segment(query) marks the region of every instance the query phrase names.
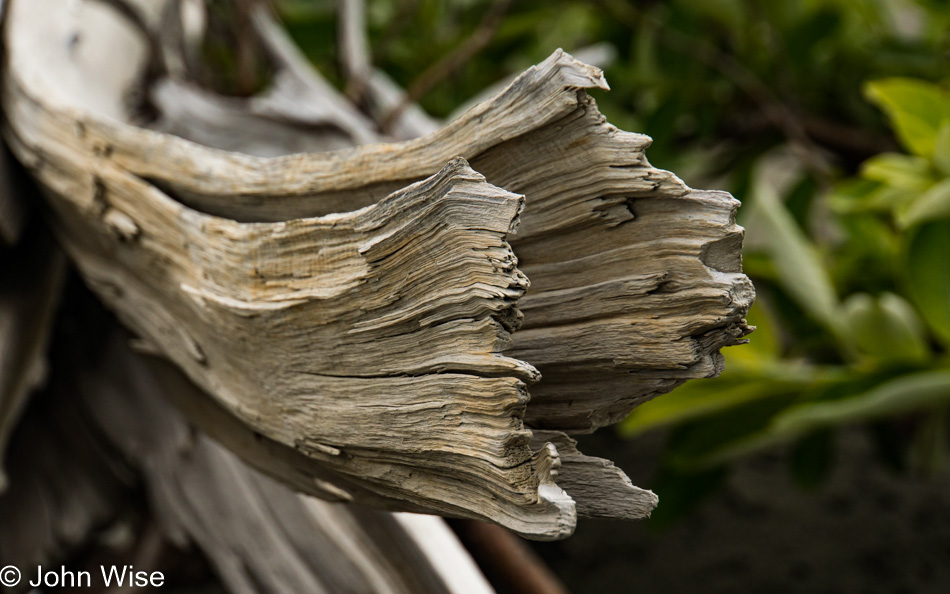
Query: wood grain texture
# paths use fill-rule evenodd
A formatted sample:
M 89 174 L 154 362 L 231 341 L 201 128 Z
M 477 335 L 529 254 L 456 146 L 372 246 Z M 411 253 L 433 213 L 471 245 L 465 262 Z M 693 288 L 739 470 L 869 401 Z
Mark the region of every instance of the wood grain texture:
M 542 64 L 527 71 L 501 94 L 432 134 L 404 143 L 369 145 L 353 150 L 260 159 L 201 148 L 171 136 L 150 134 L 138 129 L 94 130 L 88 142 L 109 147 L 115 163 L 153 182 L 200 211 L 247 221 L 275 221 L 350 210 L 371 204 L 402 185 L 433 173 L 455 155 L 463 155 L 493 184 L 526 195 L 526 208 L 512 245 L 533 288 L 522 304 L 527 324 L 514 338 L 512 354 L 535 364 L 546 378 L 535 389 L 526 418 L 531 426 L 585 432 L 617 421 L 638 404 L 692 378 L 713 377 L 723 369 L 719 348 L 740 342 L 749 330 L 743 319 L 754 298 L 754 288 L 741 271 L 742 229 L 734 223 L 738 202 L 726 193 L 690 190 L 672 174 L 651 167 L 643 154 L 650 140 L 642 135 L 623 132 L 606 123 L 583 87 L 607 87 L 599 71 L 558 52 Z M 606 388 L 588 396 L 593 374 Z
M 632 407 L 691 378 L 715 376 L 722 368 L 721 347 L 742 342 L 754 290 L 740 269 L 741 228 L 735 225 L 737 202 L 726 193 L 691 190 L 672 174 L 652 167 L 643 155 L 650 138 L 607 125 L 585 88 L 608 88 L 600 72 L 559 50 L 493 97 L 437 131 L 405 142 L 265 158 L 209 148 L 170 134 L 138 127 L 123 100 L 141 79 L 150 45 L 101 4 L 80 2 L 80 14 L 42 10 L 23 0 L 13 2 L 5 40 L 12 66 L 4 74 L 3 103 L 9 115 L 6 140 L 49 193 L 58 235 L 90 286 L 140 337 L 139 348 L 169 359 L 226 412 L 199 424 L 255 464 L 298 489 L 329 499 L 494 521 L 533 538 L 560 538 L 572 533 L 577 511 L 601 517 L 643 517 L 656 502 L 653 494 L 633 487 L 620 470 L 578 453 L 564 432 L 585 432 L 620 420 Z M 214 137 L 175 127 L 175 132 L 218 146 L 229 125 L 255 111 L 244 106 L 227 113 Z M 204 106 L 170 120 L 208 122 L 220 115 L 221 98 L 203 97 Z M 104 47 L 125 47 L 123 66 L 104 74 L 96 65 Z M 48 52 L 30 51 L 35 38 L 48 40 Z M 574 499 L 555 482 L 559 475 L 577 491 Z M 275 135 L 276 153 L 293 140 Z M 284 111 L 288 123 L 305 116 Z M 548 432 L 534 442 L 532 429 Z
M 317 461 L 362 488 L 354 492 L 334 485 L 333 498 L 360 502 L 368 492 L 391 508 L 484 518 L 542 538 L 564 537 L 574 528 L 574 504 L 554 483 L 558 458 L 552 446 L 532 452 L 523 420 L 527 383 L 538 378 L 534 367 L 501 354 L 520 318 L 514 304 L 528 286 L 505 239 L 523 205 L 520 197 L 489 185 L 461 159 L 452 160 L 441 172 L 365 209 L 345 214 L 272 223 L 243 224 L 189 210 L 85 143 L 87 122 L 28 95 L 15 67 L 7 78 L 7 98 L 13 112 L 24 106 L 33 113 L 9 127 L 8 143 L 51 193 L 59 237 L 90 285 L 135 332 L 185 370 L 189 377 L 260 433 Z M 52 22 L 25 2 L 12 4 L 10 18 L 35 16 L 37 27 Z M 8 44 L 15 63 L 21 58 L 15 33 Z M 327 497 L 327 490 L 314 483 L 310 490 Z
M 18 567 L 27 575 L 29 568 L 61 562 L 87 545 L 101 529 L 113 522 L 123 512 L 126 499 L 135 482 L 134 473 L 120 458 L 104 451 L 95 428 L 83 420 L 72 389 L 61 390 L 59 385 L 53 398 L 50 391 L 39 394 L 22 420 L 11 443 L 7 470 L 10 481 L 7 489 L 0 494 L 0 567 L 11 565 Z
M 414 529 L 419 522 L 356 506 L 334 504 L 300 495 L 247 467 L 235 454 L 195 429 L 167 400 L 162 392 L 172 385 L 157 381 L 149 368 L 126 347 L 128 334 L 114 331 L 99 355 L 75 369 L 79 401 L 97 427 L 136 472 L 140 473 L 163 531 L 181 546 L 193 543 L 202 549 L 231 593 L 378 592 L 396 594 L 427 593 L 487 594 L 492 591 L 458 542 L 443 528 L 440 535 L 441 551 L 424 550 Z M 446 578 L 437 568 L 450 561 L 469 578 L 466 582 Z M 424 520 L 429 530 L 440 530 Z
M 129 335 L 95 308 L 73 307 L 64 326 L 85 337 L 86 341 L 69 340 L 61 328 L 51 384 L 37 397 L 17 431 L 12 447 L 11 488 L 0 496 L 0 566 L 13 565 L 25 568 L 58 564 L 91 547 L 107 533 L 128 522 L 129 502 L 136 502 L 142 486 L 150 503 L 142 522 L 156 525 L 163 536 L 183 549 L 199 547 L 231 593 L 266 594 L 309 592 L 362 593 L 488 594 L 493 591 L 456 538 L 439 518 L 414 515 L 399 516 L 358 506 L 334 504 L 303 496 L 247 467 L 237 456 L 193 427 L 162 393 L 175 383 L 161 383 L 144 361 L 127 347 Z M 130 526 L 128 542 L 109 550 L 123 559 L 140 548 Z

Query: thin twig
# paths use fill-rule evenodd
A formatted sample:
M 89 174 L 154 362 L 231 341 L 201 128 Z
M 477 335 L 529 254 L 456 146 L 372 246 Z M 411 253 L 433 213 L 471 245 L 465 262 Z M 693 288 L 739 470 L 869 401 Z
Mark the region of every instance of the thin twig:
M 454 49 L 424 71 L 411 82 L 403 99 L 384 119 L 381 124 L 382 131 L 387 133 L 406 108 L 415 103 L 440 83 L 450 76 L 487 46 L 495 34 L 504 16 L 513 0 L 496 0 L 473 33 Z
M 501 592 L 517 592 L 521 594 L 567 594 L 567 589 L 561 581 L 537 554 L 522 540 L 502 527 L 472 520 L 450 520 L 450 524 L 492 584 Z
M 234 3 L 235 15 L 234 32 L 236 44 L 235 53 L 237 94 L 241 96 L 250 96 L 256 90 L 257 82 L 257 50 L 251 14 L 254 8 L 255 0 L 239 0 Z
M 340 64 L 346 81 L 345 94 L 352 101 L 358 105 L 362 104 L 371 70 L 370 51 L 366 28 L 366 8 L 364 0 L 338 0 L 338 43 L 340 58 Z

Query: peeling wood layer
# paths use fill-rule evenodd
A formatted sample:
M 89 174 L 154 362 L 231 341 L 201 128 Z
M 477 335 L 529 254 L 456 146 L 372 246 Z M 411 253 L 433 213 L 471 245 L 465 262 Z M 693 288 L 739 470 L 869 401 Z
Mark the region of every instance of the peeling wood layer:
M 249 462 L 301 490 L 327 499 L 493 521 L 533 538 L 561 538 L 572 533 L 577 516 L 643 518 L 657 501 L 606 461 L 580 455 L 566 433 L 590 431 L 621 419 L 635 406 L 692 378 L 716 376 L 723 368 L 719 348 L 742 342 L 754 290 L 740 269 L 741 228 L 735 224 L 736 201 L 726 193 L 691 190 L 672 174 L 652 167 L 643 154 L 651 139 L 609 126 L 584 89 L 608 87 L 600 71 L 558 51 L 501 92 L 444 127 L 415 140 L 285 156 L 287 150 L 330 148 L 377 138 L 355 119 L 337 141 L 320 131 L 294 145 L 293 122 L 325 122 L 328 112 L 308 114 L 279 103 L 290 95 L 278 85 L 268 95 L 232 103 L 167 80 L 154 97 L 164 116 L 152 131 L 133 124 L 126 102 L 149 63 L 149 45 L 105 5 L 82 1 L 75 12 L 53 10 L 20 0 L 12 2 L 5 41 L 12 61 L 3 82 L 7 142 L 48 193 L 58 237 L 92 288 L 138 336 L 138 349 L 167 358 L 209 397 L 176 398 L 191 419 Z M 326 91 L 279 36 L 270 35 L 272 50 L 288 76 L 317 97 Z M 254 151 L 268 158 L 213 149 L 166 132 L 229 148 L 228 127 L 232 121 L 252 122 L 251 136 L 268 139 Z M 126 49 L 121 67 L 105 73 L 95 64 L 105 47 Z M 29 44 L 38 36 L 49 41 L 49 53 L 32 52 Z
M 112 555 L 133 556 L 138 569 L 147 568 L 150 561 L 141 557 L 130 516 L 122 503 L 133 500 L 141 482 L 156 516 L 141 518 L 145 530 L 152 526 L 180 548 L 199 547 L 231 593 L 351 592 L 489 594 L 492 590 L 461 545 L 440 519 L 414 515 L 403 517 L 361 507 L 337 505 L 300 495 L 252 470 L 221 445 L 195 430 L 161 393 L 168 387 L 125 344 L 129 334 L 114 327 L 115 322 L 96 311 L 74 307 L 68 325 L 87 334 L 101 334 L 105 340 L 90 337 L 86 343 L 58 348 L 54 379 L 24 418 L 13 443 L 10 490 L 0 496 L 0 564 L 24 568 L 60 563 L 113 533 L 109 550 Z M 438 541 L 438 549 L 429 548 L 427 540 Z M 458 572 L 447 574 L 444 565 Z

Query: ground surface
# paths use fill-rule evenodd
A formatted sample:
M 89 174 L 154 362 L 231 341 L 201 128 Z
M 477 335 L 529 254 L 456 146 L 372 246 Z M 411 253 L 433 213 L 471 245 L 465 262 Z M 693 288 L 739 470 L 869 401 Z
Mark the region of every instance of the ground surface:
M 539 543 L 536 548 L 575 594 L 624 592 L 689 593 L 881 593 L 950 593 L 950 473 L 927 479 L 897 476 L 882 468 L 863 435 L 853 430 L 839 437 L 837 462 L 827 483 L 811 491 L 804 491 L 791 480 L 784 454 L 775 452 L 757 455 L 737 464 L 724 489 L 705 500 L 695 512 L 664 532 L 653 531 L 644 523 L 581 521 L 574 536 L 563 542 Z M 604 432 L 580 442 L 585 454 L 608 455 L 627 471 L 635 483 L 648 488 L 653 464 L 660 448 L 660 438 L 625 443 Z

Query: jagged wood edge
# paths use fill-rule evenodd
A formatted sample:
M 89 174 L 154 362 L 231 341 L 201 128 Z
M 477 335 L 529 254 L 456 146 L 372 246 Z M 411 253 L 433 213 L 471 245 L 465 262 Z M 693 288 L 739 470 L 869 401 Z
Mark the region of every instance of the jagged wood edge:
M 558 484 L 572 495 L 577 504 L 577 512 L 580 517 L 611 519 L 641 519 L 649 516 L 660 500 L 653 492 L 633 485 L 627 475 L 609 460 L 585 455 L 578 451 L 576 441 L 562 432 L 534 430 L 533 441 L 538 445 L 552 443 L 557 449 L 561 462 Z
M 247 593 L 368 591 L 487 594 L 491 589 L 456 538 L 434 518 L 414 515 L 396 518 L 384 512 L 331 504 L 297 494 L 249 469 L 230 452 L 193 428 L 162 396 L 164 386 L 126 345 L 128 334 L 113 327 L 114 322 L 96 315 L 78 322 L 85 336 L 104 334 L 108 339 L 60 343 L 52 383 L 37 399 L 17 431 L 11 470 L 12 488 L 0 496 L 0 564 L 26 568 L 61 563 L 122 519 L 122 504 L 143 480 L 162 532 L 180 546 L 196 544 L 203 550 L 231 592 Z M 419 541 L 423 533 L 439 542 L 436 550 Z M 459 569 L 459 576 L 446 573 L 444 564 Z
M 577 450 L 575 441 L 560 432 L 535 432 L 532 441 L 534 450 L 540 449 L 546 440 L 554 443 L 561 459 L 558 482 L 562 486 L 570 484 L 570 492 L 577 503 L 578 514 L 585 517 L 595 517 L 637 519 L 648 516 L 657 503 L 657 497 L 653 493 L 634 486 L 626 475 L 607 460 L 585 456 Z M 177 108 L 170 114 L 162 114 L 162 119 L 175 127 L 183 138 L 216 148 L 225 149 L 233 142 L 233 130 L 240 129 L 246 138 L 247 128 L 244 122 L 253 123 L 258 119 L 246 99 L 242 105 L 235 105 L 232 98 L 219 97 L 208 91 L 202 91 L 200 100 L 210 105 L 232 105 L 232 109 L 226 113 L 212 107 L 207 110 L 197 109 L 183 111 Z M 266 141 L 271 149 L 281 154 L 291 154 L 298 141 L 281 142 L 278 135 L 268 135 Z M 419 137 L 439 127 L 433 124 L 406 126 L 411 122 L 405 121 L 399 124 L 405 128 L 405 138 Z M 227 425 L 227 420 L 218 415 L 215 422 L 205 422 L 219 437 L 228 438 L 220 429 Z M 190 404 L 208 400 L 192 393 L 187 397 L 175 399 L 187 410 Z M 282 29 L 269 26 L 258 30 L 265 36 L 277 36 L 287 43 Z M 258 458 L 258 464 L 265 472 L 274 450 Z M 374 98 L 378 90 L 371 81 L 365 91 Z M 395 87 L 391 93 L 394 98 L 389 108 L 394 107 L 401 92 Z M 212 138 L 203 131 L 211 128 L 219 132 Z M 207 415 L 192 410 L 192 417 L 203 418 Z M 173 393 L 182 394 L 188 391 L 186 386 L 182 386 Z M 267 13 L 262 11 L 258 15 L 259 19 L 268 19 Z M 189 99 L 178 95 L 173 95 L 167 99 Z M 408 110 L 400 120 L 407 120 Z M 498 88 L 503 89 L 510 81 Z M 485 96 L 490 98 L 496 91 Z M 228 433 L 234 434 L 233 427 Z M 239 449 L 240 445 L 232 444 Z
M 560 486 L 570 485 L 568 491 L 577 503 L 578 514 L 585 517 L 637 519 L 648 516 L 657 503 L 657 497 L 651 492 L 634 486 L 626 475 L 607 460 L 585 456 L 577 450 L 575 441 L 560 432 L 534 431 L 533 449 L 540 450 L 546 441 L 551 441 L 558 449 L 561 465 L 558 473 Z M 219 409 L 209 416 L 204 407 L 214 405 L 183 383 L 171 369 L 164 365 L 164 382 L 179 386 L 170 392 L 181 396 L 175 399 L 182 410 L 188 410 L 191 418 L 204 420 L 200 423 L 219 438 L 228 441 L 230 447 L 238 451 L 248 460 L 254 460 L 257 467 L 266 473 L 286 476 L 293 473 L 274 473 L 272 460 L 281 455 L 293 457 L 292 453 L 282 450 L 274 443 L 267 452 L 257 452 L 259 443 L 248 446 L 233 438 L 242 432 L 227 421 Z M 198 142 L 203 133 L 193 134 L 193 130 L 205 128 L 207 114 L 197 110 L 188 114 L 177 112 L 174 119 L 184 138 Z M 228 136 L 228 130 L 241 128 L 243 119 L 254 119 L 253 113 L 235 110 L 229 114 L 229 128 L 223 129 L 220 136 Z M 275 141 L 271 146 L 286 153 L 287 146 Z M 222 121 L 217 116 L 211 115 L 211 125 Z M 228 98 L 221 97 L 213 100 L 227 102 Z M 205 92 L 212 99 L 213 94 Z
M 75 113 L 24 93 L 18 82 L 36 74 L 12 35 L 12 69 L 5 74 L 5 103 L 12 113 L 24 106 L 31 113 L 10 120 L 6 139 L 20 158 L 51 192 L 61 240 L 95 291 L 116 309 L 123 321 L 152 343 L 248 424 L 351 478 L 391 502 L 391 506 L 493 520 L 537 538 L 564 537 L 574 529 L 573 501 L 553 484 L 558 459 L 552 446 L 532 455 L 521 419 L 526 398 L 523 381 L 536 379 L 536 372 L 525 363 L 496 354 L 506 345 L 507 330 L 518 323 L 514 305 L 526 284 L 504 239 L 521 207 L 517 196 L 489 186 L 460 159 L 448 164 L 442 173 L 369 208 L 349 214 L 273 224 L 241 224 L 197 213 L 175 202 L 144 181 L 121 170 L 104 155 L 60 140 L 88 124 Z M 10 16 L 13 21 L 26 4 L 14 3 Z M 394 360 L 401 353 L 411 360 Z
M 354 506 L 337 505 L 300 495 L 248 468 L 236 455 L 204 434 L 196 431 L 166 398 L 168 390 L 181 384 L 162 382 L 126 345 L 127 333 L 112 333 L 96 365 L 76 368 L 80 401 L 114 446 L 142 475 L 165 532 L 181 545 L 193 541 L 204 550 L 231 592 L 315 592 L 374 591 L 400 593 L 429 592 L 483 593 L 491 590 L 473 567 L 466 567 L 471 582 L 448 581 L 437 568 L 448 555 L 454 563 L 473 564 L 456 540 L 442 536 L 443 551 L 438 555 L 422 549 L 406 525 L 413 526 L 413 520 L 397 521 L 385 513 Z
M 608 410 L 606 415 L 602 412 L 606 407 L 603 402 L 592 402 L 592 404 L 596 404 L 596 406 L 589 406 L 588 408 L 599 414 L 599 418 L 591 418 L 589 415 L 587 421 L 582 420 L 581 427 L 575 426 L 574 427 L 568 426 L 559 427 L 561 428 L 577 430 L 579 428 L 583 428 L 583 422 L 593 422 L 595 427 L 598 424 L 603 424 L 611 420 L 615 420 L 618 415 L 622 415 L 627 410 L 637 401 L 637 398 L 632 398 L 628 395 L 624 398 L 622 398 L 619 407 L 617 403 L 612 401 L 608 393 L 606 405 L 609 406 L 613 402 L 614 410 Z M 658 382 L 654 380 L 652 385 L 648 380 L 646 390 L 641 389 L 640 387 L 638 396 L 642 398 L 645 394 L 647 396 L 654 395 L 683 380 L 677 379 L 673 380 L 665 379 Z M 717 202 L 724 203 L 728 207 L 724 210 L 734 210 L 734 202 L 726 196 L 724 197 L 713 195 L 711 200 L 706 200 L 713 203 Z M 707 363 L 705 368 L 700 367 L 700 371 L 704 373 L 711 374 L 717 372 L 717 367 L 715 364 L 715 354 L 713 354 L 712 358 L 707 357 L 707 359 L 711 364 Z M 712 351 L 717 348 L 715 337 L 712 338 L 714 339 L 706 340 L 706 347 L 708 351 Z M 627 213 L 620 213 L 621 222 L 632 219 Z M 691 374 L 696 376 L 696 371 L 694 368 L 693 370 L 689 370 L 685 373 L 680 373 L 679 375 L 687 377 Z M 572 386 L 570 396 L 576 396 L 581 395 L 586 396 L 586 394 L 579 394 L 575 392 L 576 388 Z M 627 135 L 631 137 L 637 137 L 638 142 L 642 145 L 644 137 L 638 137 L 638 135 Z M 715 334 L 717 328 L 713 327 L 714 328 L 704 330 L 704 332 Z M 107 153 L 112 147 L 104 145 L 100 145 L 100 148 L 105 148 Z M 735 310 L 741 310 L 742 307 L 741 302 L 735 307 L 732 308 Z M 736 235 L 735 229 L 739 228 L 735 228 L 730 230 L 732 233 L 732 238 L 734 239 Z M 545 420 L 542 415 L 535 415 L 539 417 L 542 425 Z M 733 313 L 731 322 L 735 325 L 735 312 L 731 312 Z M 732 299 L 728 293 L 725 293 L 725 297 L 727 301 Z M 592 106 L 592 103 L 588 101 L 586 106 L 582 106 L 585 110 L 588 106 Z M 735 338 L 735 331 L 732 336 L 727 336 L 727 338 Z M 556 421 L 562 425 L 563 418 Z M 677 363 L 673 364 L 682 368 L 684 366 Z M 663 274 L 653 276 L 658 278 L 664 276 Z M 672 283 L 666 283 L 667 288 L 668 287 L 672 286 Z M 536 405 L 531 408 L 537 409 L 541 408 Z M 625 296 L 637 295 L 633 293 Z M 621 376 L 620 380 L 627 379 Z M 594 116 L 599 117 L 594 111 Z M 586 377 L 584 383 L 587 384 L 587 380 Z M 603 214 L 601 211 L 598 215 L 599 216 Z M 600 124 L 603 124 L 601 117 Z M 565 344 L 570 341 L 565 340 Z M 583 101 L 579 101 L 579 103 L 584 103 Z M 617 223 L 614 220 L 612 224 Z M 740 279 L 739 285 L 742 284 Z M 645 160 L 641 162 L 645 164 Z M 516 341 L 518 336 L 516 333 Z M 373 189 L 378 191 L 378 188 Z M 603 204 L 598 205 L 603 207 Z M 612 205 L 617 207 L 617 204 Z M 624 283 L 625 285 L 630 283 Z M 550 295 L 556 297 L 556 295 Z M 626 383 L 632 383 L 631 381 Z M 660 389 L 657 389 L 658 385 Z M 622 380 L 620 383 L 623 384 Z M 323 200 L 322 196 L 321 200 Z M 627 208 L 628 212 L 629 208 Z M 739 239 L 741 239 L 740 235 Z M 529 413 L 530 415 L 530 408 Z
M 545 454 L 534 461 L 526 446 L 528 435 L 517 416 L 523 413 L 524 388 L 520 380 L 508 377 L 482 377 L 438 372 L 453 365 L 452 355 L 445 350 L 455 344 L 463 345 L 458 364 L 467 372 L 516 373 L 529 380 L 533 370 L 507 358 L 493 355 L 491 345 L 481 360 L 466 361 L 465 349 L 474 347 L 470 340 L 435 337 L 431 342 L 439 351 L 440 358 L 432 362 L 422 359 L 415 363 L 421 376 L 400 378 L 336 378 L 299 389 L 296 399 L 286 398 L 254 408 L 255 394 L 268 389 L 239 372 L 238 367 L 263 364 L 251 358 L 261 352 L 255 347 L 247 348 L 245 361 L 229 366 L 210 342 L 193 338 L 204 322 L 200 317 L 169 318 L 161 309 L 167 298 L 148 298 L 148 290 L 112 266 L 66 239 L 67 248 L 84 271 L 88 282 L 115 307 L 130 327 L 137 329 L 176 361 L 221 396 L 227 384 L 240 391 L 230 403 L 230 410 L 264 434 L 282 436 L 284 444 L 337 470 L 382 499 L 392 498 L 387 508 L 437 511 L 443 514 L 484 517 L 527 532 L 539 530 L 534 536 L 562 536 L 571 529 L 573 507 L 559 489 L 549 490 Z M 252 302 L 230 301 L 212 292 L 189 288 L 180 295 L 181 302 L 197 294 L 200 307 L 215 298 L 221 315 L 264 317 L 273 312 L 296 311 L 308 297 L 261 303 L 262 312 L 253 312 Z M 420 416 L 391 438 L 388 434 L 360 445 L 359 426 L 373 438 L 371 411 L 382 415 L 374 431 L 379 431 L 400 414 L 400 405 L 394 401 L 402 392 L 404 413 L 411 414 L 427 409 L 437 413 L 437 418 Z M 455 430 L 457 417 L 438 412 L 446 406 L 504 421 L 500 426 L 496 423 L 469 429 L 468 442 Z M 307 394 L 333 391 L 335 383 L 341 405 L 354 404 L 353 413 L 344 413 L 335 423 L 317 399 L 310 403 Z M 363 492 L 333 485 L 331 496 L 347 500 L 362 501 Z M 494 322 L 481 326 L 485 338 L 504 330 Z M 267 335 L 266 326 L 247 329 L 246 340 Z M 343 346 L 329 351 L 343 358 L 336 363 L 354 360 Z M 310 491 L 325 496 L 328 482 L 314 482 Z M 378 357 L 392 350 L 372 340 Z M 240 337 L 225 332 L 217 337 L 218 344 Z M 486 390 L 500 400 L 478 404 Z M 449 432 L 441 436 L 434 423 L 441 418 Z M 386 395 L 375 410 L 371 404 L 372 394 Z M 320 438 L 321 430 L 335 430 L 336 438 Z M 414 429 L 415 422 L 429 426 L 423 436 Z M 471 482 L 464 490 L 452 492 L 464 478 Z M 491 507 L 479 509 L 478 500 L 486 496 Z M 389 438 L 397 450 L 384 457 Z M 150 236 L 148 223 L 135 235 Z M 311 428 L 308 419 L 321 418 L 321 425 Z M 303 359 L 309 358 L 307 351 L 295 353 Z M 278 382 L 273 374 L 265 373 L 268 380 Z M 482 454 L 465 449 L 481 447 Z M 463 399 L 453 402 L 452 391 Z M 456 464 L 463 464 L 461 471 L 452 471 Z M 436 457 L 441 449 L 449 458 Z M 287 320 L 277 319 L 271 329 Z M 542 501 L 530 494 L 536 489 Z
M 742 228 L 735 224 L 736 201 L 726 193 L 691 190 L 673 175 L 650 166 L 643 155 L 650 138 L 620 131 L 606 123 L 583 88 L 607 88 L 600 72 L 559 51 L 529 70 L 501 93 L 435 133 L 403 143 L 371 145 L 315 155 L 303 154 L 263 159 L 219 151 L 139 130 L 100 128 L 85 141 L 108 149 L 117 163 L 169 189 L 187 203 L 202 210 L 244 220 L 279 220 L 325 212 L 345 211 L 374 202 L 388 190 L 431 172 L 446 155 L 463 154 L 493 183 L 528 196 L 522 225 L 512 242 L 534 290 L 522 301 L 528 325 L 514 336 L 514 353 L 537 364 L 546 378 L 536 389 L 526 417 L 530 425 L 554 430 L 589 431 L 620 420 L 631 408 L 692 378 L 716 376 L 722 369 L 721 347 L 739 343 L 749 330 L 743 318 L 754 298 L 754 289 L 741 271 Z M 159 155 L 158 159 L 143 160 L 140 154 Z

